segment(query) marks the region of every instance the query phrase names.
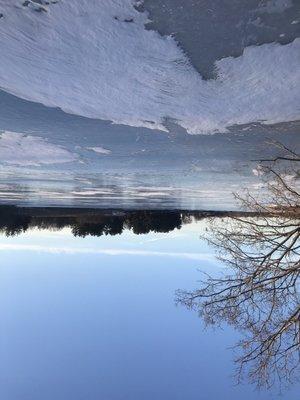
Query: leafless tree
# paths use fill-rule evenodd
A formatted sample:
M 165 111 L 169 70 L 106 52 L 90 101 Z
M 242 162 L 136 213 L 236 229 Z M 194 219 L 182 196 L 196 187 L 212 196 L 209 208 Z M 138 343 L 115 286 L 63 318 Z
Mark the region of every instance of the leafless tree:
M 300 366 L 300 253 L 300 193 L 298 187 L 300 155 L 289 150 L 279 143 L 275 143 L 284 153 L 272 160 L 262 160 L 257 168 L 265 184 L 265 189 L 260 197 L 249 192 L 235 196 L 243 207 L 254 213 L 251 217 L 232 216 L 221 220 L 211 220 L 206 239 L 217 251 L 218 258 L 226 265 L 225 272 L 220 276 L 213 277 L 208 275 L 201 281 L 199 289 L 191 292 L 181 290 L 177 292 L 177 302 L 197 311 L 207 325 L 220 325 L 225 322 L 242 332 L 242 338 L 236 347 L 237 379 L 241 379 L 246 375 L 259 386 L 272 385 L 278 378 L 282 384 L 299 378 Z

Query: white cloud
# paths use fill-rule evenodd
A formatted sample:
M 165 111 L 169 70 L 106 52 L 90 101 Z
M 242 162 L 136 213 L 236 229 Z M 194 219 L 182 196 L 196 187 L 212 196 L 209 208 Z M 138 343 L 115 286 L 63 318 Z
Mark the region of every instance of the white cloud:
M 130 256 L 163 257 L 182 258 L 186 259 L 208 261 L 212 262 L 215 261 L 214 255 L 210 253 L 200 253 L 178 252 L 172 252 L 152 251 L 133 249 L 130 250 L 126 249 L 111 248 L 101 249 L 90 247 L 68 247 L 36 245 L 18 244 L 9 244 L 0 243 L 0 251 L 20 251 L 41 252 L 59 254 L 67 254 L 71 255 L 84 254 L 95 254 L 113 256 Z

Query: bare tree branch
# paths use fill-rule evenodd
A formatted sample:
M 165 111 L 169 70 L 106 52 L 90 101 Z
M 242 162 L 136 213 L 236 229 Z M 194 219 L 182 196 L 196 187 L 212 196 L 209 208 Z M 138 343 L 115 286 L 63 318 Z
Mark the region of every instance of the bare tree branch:
M 300 173 L 297 169 L 300 156 L 276 141 L 274 145 L 278 148 L 285 151 L 285 155 L 279 156 L 260 165 L 267 191 L 263 198 L 259 198 L 248 191 L 243 194 L 236 194 L 236 198 L 245 209 L 255 212 L 257 216 L 249 218 L 233 216 L 226 218 L 221 222 L 211 219 L 209 233 L 204 237 L 216 250 L 219 260 L 227 265 L 226 272 L 220 277 L 206 276 L 199 289 L 191 292 L 182 290 L 177 291 L 177 302 L 198 312 L 207 325 L 219 325 L 225 322 L 243 333 L 243 337 L 236 347 L 238 354 L 236 360 L 238 380 L 247 374 L 251 381 L 259 386 L 272 384 L 275 379 L 286 382 L 298 378 L 300 370 L 300 249 L 300 193 L 296 183 Z M 282 166 L 283 160 L 288 162 L 288 166 Z

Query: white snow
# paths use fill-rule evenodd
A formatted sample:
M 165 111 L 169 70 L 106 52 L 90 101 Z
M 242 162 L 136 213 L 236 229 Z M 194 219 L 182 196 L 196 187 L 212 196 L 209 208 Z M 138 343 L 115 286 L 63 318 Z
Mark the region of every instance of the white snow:
M 50 164 L 71 162 L 76 160 L 76 156 L 59 146 L 50 143 L 42 138 L 21 133 L 5 131 L 4 133 L 0 134 L 0 163 L 24 166 L 37 166 L 43 164 Z
M 264 175 L 264 171 L 262 167 L 259 165 L 258 164 L 257 168 L 252 169 L 252 173 L 256 176 L 258 177 Z
M 103 148 L 104 147 L 97 146 L 99 147 L 87 147 L 87 150 L 90 150 L 95 152 L 99 154 L 103 154 L 106 155 L 111 154 L 111 150 Z
M 25 99 L 42 103 L 47 106 L 59 107 L 66 112 L 133 126 L 140 126 L 165 130 L 164 121 L 168 118 L 175 120 L 191 134 L 224 132 L 228 126 L 259 121 L 268 124 L 299 119 L 300 89 L 300 38 L 287 45 L 271 44 L 247 47 L 241 57 L 222 59 L 216 63 L 219 73 L 218 79 L 205 82 L 191 65 L 172 37 L 162 37 L 156 32 L 146 30 L 144 26 L 148 16 L 133 9 L 134 0 L 81 0 L 63 1 L 45 6 L 48 12 L 37 12 L 31 8 L 22 6 L 22 0 L 1 0 L 1 11 L 5 15 L 0 21 L 0 88 Z

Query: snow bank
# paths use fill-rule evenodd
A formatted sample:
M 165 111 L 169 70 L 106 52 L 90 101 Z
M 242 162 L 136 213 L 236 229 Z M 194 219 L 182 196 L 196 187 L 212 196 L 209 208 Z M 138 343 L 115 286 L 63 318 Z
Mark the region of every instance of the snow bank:
M 268 44 L 246 48 L 243 55 L 237 58 L 226 58 L 216 62 L 219 73 L 218 80 L 204 81 L 191 65 L 172 37 L 161 37 L 158 33 L 145 30 L 146 15 L 134 9 L 134 0 L 61 0 L 55 4 L 43 5 L 46 11 L 40 12 L 31 7 L 24 7 L 20 0 L 2 0 L 0 7 L 3 17 L 0 21 L 0 88 L 25 99 L 42 103 L 47 106 L 60 108 L 66 112 L 133 126 L 140 126 L 165 130 L 164 121 L 169 118 L 175 120 L 189 132 L 194 134 L 224 132 L 228 126 L 260 121 L 268 124 L 299 119 L 300 92 L 299 88 L 300 74 L 300 39 L 286 45 Z
M 70 162 L 75 161 L 76 157 L 73 154 L 59 146 L 49 143 L 44 139 L 39 137 L 27 135 L 20 133 L 6 131 L 0 135 L 0 163 L 10 164 L 24 166 L 37 166 L 43 164 L 50 164 Z

